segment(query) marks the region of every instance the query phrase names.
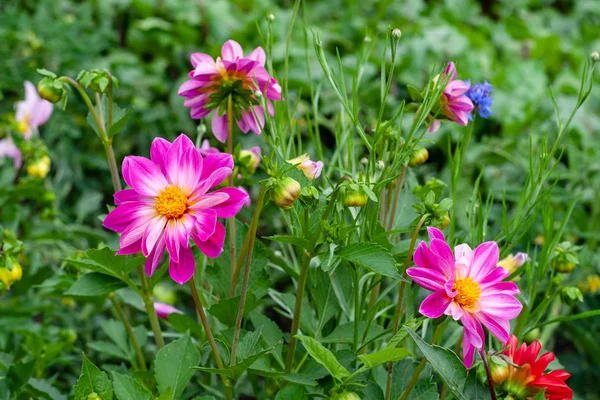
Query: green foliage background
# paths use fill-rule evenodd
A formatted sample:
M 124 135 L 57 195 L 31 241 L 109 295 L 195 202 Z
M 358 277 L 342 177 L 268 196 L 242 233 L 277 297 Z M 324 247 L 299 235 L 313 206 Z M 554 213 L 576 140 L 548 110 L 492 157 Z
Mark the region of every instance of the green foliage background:
M 529 145 L 536 147 L 543 132 L 555 130 L 555 118 L 548 87 L 552 86 L 560 109 L 570 110 L 576 100 L 582 66 L 591 51 L 600 50 L 600 9 L 596 0 L 410 1 L 326 1 L 306 1 L 306 25 L 320 29 L 329 56 L 339 52 L 344 66 L 352 70 L 360 44 L 369 36 L 382 49 L 386 32 L 395 26 L 402 30 L 390 108 L 407 98 L 406 84 L 423 85 L 434 65 L 456 60 L 460 78 L 493 83 L 494 117 L 478 121 L 465 163 L 463 177 L 457 200 L 459 212 L 464 213 L 476 178 L 482 173 L 481 194 L 492 193 L 496 200 L 489 215 L 490 233 L 500 230 L 503 194 L 509 202 L 517 199 L 529 161 Z M 0 116 L 9 120 L 15 102 L 23 97 L 23 80 L 38 81 L 37 68 L 46 68 L 71 77 L 88 67 L 108 68 L 122 82 L 115 101 L 134 110 L 130 122 L 115 142 L 118 161 L 128 154 L 147 155 L 151 140 L 158 135 L 172 140 L 182 131 L 194 137 L 198 124 L 190 118 L 177 91 L 190 69 L 189 54 L 198 51 L 216 55 L 225 39 L 236 39 L 246 50 L 261 45 L 268 13 L 275 14 L 273 57 L 275 70 L 281 79 L 292 4 L 288 1 L 164 0 L 108 0 L 86 1 L 56 0 L 4 0 L 0 6 Z M 72 268 L 61 262 L 65 255 L 108 241 L 111 236 L 101 228 L 97 216 L 106 212 L 105 204 L 112 204 L 110 176 L 101 145 L 85 121 L 86 109 L 79 100 L 70 100 L 68 114 L 55 107 L 54 114 L 42 131 L 53 161 L 50 183 L 57 195 L 58 222 L 48 223 L 35 216 L 24 226 L 28 264 L 24 279 L 0 300 L 0 370 L 7 356 L 32 360 L 36 378 L 45 379 L 67 394 L 79 375 L 82 351 L 94 355 L 86 345 L 107 339 L 102 302 L 92 302 L 70 305 L 61 294 L 75 279 L 69 274 L 53 277 L 57 271 Z M 559 221 L 576 193 L 580 197 L 563 237 L 583 245 L 579 267 L 565 279 L 573 286 L 600 272 L 597 244 L 600 239 L 600 91 L 596 88 L 571 125 L 561 163 L 554 169 L 551 206 Z M 554 348 L 562 364 L 573 376 L 569 382 L 581 399 L 598 399 L 595 383 L 600 379 L 600 318 L 594 318 L 551 325 L 541 333 L 547 348 Z M 300 19 L 291 39 L 289 74 L 292 100 L 300 105 L 293 119 L 302 127 L 309 106 L 304 38 Z M 449 181 L 447 137 L 459 134 L 451 124 L 429 138 L 429 162 L 409 177 L 411 187 L 433 176 Z M 332 144 L 339 105 L 323 80 L 322 72 L 309 42 L 311 79 L 323 88 L 319 108 L 324 143 Z M 365 68 L 360 93 L 361 112 L 365 126 L 376 122 L 381 51 L 375 50 Z M 535 251 L 534 238 L 543 231 L 541 216 L 517 245 L 517 249 Z M 573 307 L 572 314 L 600 308 L 600 292 L 585 294 L 585 302 Z M 273 276 L 273 285 L 283 289 L 292 282 L 285 276 Z M 261 235 L 276 234 L 281 227 L 274 223 L 261 227 Z M 245 137 L 246 143 L 262 143 L 263 138 Z M 465 215 L 457 217 L 459 226 L 467 224 Z M 180 306 L 192 310 L 192 303 Z

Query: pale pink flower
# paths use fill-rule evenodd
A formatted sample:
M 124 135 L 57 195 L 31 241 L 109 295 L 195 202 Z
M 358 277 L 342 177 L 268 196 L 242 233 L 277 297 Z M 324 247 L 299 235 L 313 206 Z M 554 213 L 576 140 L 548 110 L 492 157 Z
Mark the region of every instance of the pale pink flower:
M 19 148 L 16 146 L 11 138 L 5 138 L 0 140 L 0 158 L 12 158 L 14 167 L 17 168 L 21 166 L 22 154 Z
M 117 192 L 114 196 L 117 207 L 106 216 L 103 225 L 107 228 L 121 233 L 119 254 L 130 254 L 141 252 L 146 258 L 146 272 L 150 277 L 157 268 L 166 248 L 170 259 L 169 274 L 174 281 L 181 284 L 187 282 L 194 274 L 195 262 L 189 242 L 190 237 L 207 257 L 216 258 L 222 253 L 226 229 L 216 218 L 230 218 L 236 215 L 247 199 L 247 194 L 236 188 L 227 187 L 208 193 L 232 173 L 233 165 L 232 156 L 224 153 L 210 154 L 203 158 L 200 152 L 186 135 L 182 134 L 173 143 L 161 138 L 154 139 L 150 151 L 151 159 L 135 156 L 127 156 L 123 163 L 123 178 L 131 188 Z
M 260 164 L 262 157 L 262 152 L 260 146 L 255 146 L 249 149 L 245 149 L 240 151 L 240 158 L 249 160 L 246 165 L 250 173 L 254 173 Z
M 297 165 L 297 169 L 302 171 L 308 179 L 312 180 L 313 179 L 318 178 L 321 174 L 324 165 L 325 164 L 321 161 L 312 162 L 307 154 L 304 154 L 293 159 L 286 161 L 291 164 Z
M 497 267 L 499 254 L 497 243 L 492 241 L 483 243 L 473 250 L 466 244 L 456 246 L 453 254 L 440 229 L 429 227 L 430 246 L 421 241 L 414 255 L 414 261 L 417 267 L 407 269 L 407 274 L 418 284 L 424 288 L 434 292 L 425 299 L 418 312 L 430 318 L 437 318 L 445 314 L 461 321 L 464 327 L 463 348 L 464 362 L 468 369 L 472 366 L 475 349 L 482 350 L 485 343 L 483 325 L 504 344 L 509 339 L 510 320 L 516 318 L 522 309 L 522 305 L 514 296 L 520 293 L 518 286 L 513 282 L 502 282 L 510 273 L 502 267 Z
M 202 156 L 205 157 L 210 154 L 216 154 L 221 152 L 218 148 L 212 147 L 211 148 L 210 143 L 208 139 L 204 139 L 206 140 L 203 140 L 200 148 L 199 149 Z
M 265 101 L 270 115 L 274 115 L 274 110 L 271 100 L 281 100 L 281 88 L 277 81 L 269 75 L 265 68 L 266 54 L 262 48 L 258 47 L 245 57 L 241 46 L 233 40 L 228 40 L 222 47 L 221 56 L 215 60 L 209 55 L 202 53 L 195 53 L 191 55 L 191 62 L 194 68 L 189 74 L 190 80 L 186 81 L 180 88 L 178 94 L 186 98 L 184 105 L 190 108 L 190 116 L 195 119 L 202 119 L 214 111 L 211 124 L 214 135 L 222 144 L 226 141 L 228 133 L 227 128 L 227 98 L 232 95 L 235 103 L 236 96 L 244 97 L 243 102 L 233 107 L 242 107 L 239 119 L 236 120 L 238 126 L 245 134 L 249 131 L 260 134 L 265 124 L 264 110 L 255 96 L 257 92 L 266 96 Z M 237 81 L 241 81 L 241 87 L 234 86 Z M 253 104 L 249 107 L 244 104 Z
M 24 85 L 25 87 L 25 99 L 16 104 L 16 111 L 15 120 L 18 124 L 18 129 L 28 141 L 31 137 L 33 132 L 37 132 L 38 127 L 44 124 L 49 118 L 52 113 L 53 107 L 50 102 L 41 98 L 38 94 L 36 87 L 30 82 L 26 81 Z
M 155 310 L 158 317 L 163 319 L 167 319 L 169 315 L 175 313 L 180 314 L 184 314 L 182 311 L 170 305 L 164 303 L 156 302 L 155 301 L 154 306 Z
M 434 78 L 434 82 L 444 82 L 449 75 L 449 79 L 440 97 L 441 113 L 450 120 L 464 126 L 468 125 L 469 115 L 474 107 L 470 98 L 465 95 L 469 88 L 469 84 L 461 80 L 455 79 L 456 75 L 456 70 L 454 62 L 450 62 L 444 72 Z M 440 120 L 433 120 L 430 124 L 428 132 L 434 132 L 438 130 L 440 126 Z

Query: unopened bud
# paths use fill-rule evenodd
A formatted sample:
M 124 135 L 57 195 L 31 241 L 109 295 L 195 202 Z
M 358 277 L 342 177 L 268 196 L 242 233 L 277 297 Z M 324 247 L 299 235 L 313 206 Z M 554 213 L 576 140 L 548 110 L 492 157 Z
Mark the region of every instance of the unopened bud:
M 56 103 L 62 99 L 63 93 L 65 90 L 62 83 L 56 79 L 49 76 L 47 76 L 38 82 L 37 86 L 37 90 L 41 98 L 46 100 L 52 103 Z
M 581 292 L 579 288 L 575 287 L 566 287 L 561 290 L 560 295 L 562 303 L 568 306 L 574 306 L 579 303 L 583 301 L 583 297 Z
M 598 52 L 594 51 L 595 52 L 592 52 L 590 56 L 592 60 L 592 61 L 596 62 L 600 61 L 600 54 Z
M 244 166 L 251 174 L 255 173 L 261 161 L 261 155 L 262 155 L 260 147 L 256 146 L 250 149 L 242 150 L 240 152 L 240 164 Z
M 539 328 L 535 328 L 524 335 L 523 340 L 525 342 L 529 344 L 538 339 L 541 333 L 541 329 Z
M 394 28 L 391 34 L 393 38 L 397 40 L 401 38 L 402 34 L 399 28 Z
M 299 183 L 295 180 L 289 177 L 284 177 L 278 181 L 273 193 L 272 197 L 274 202 L 281 208 L 286 210 L 291 208 L 298 197 L 301 191 L 301 187 Z
M 363 165 L 367 165 L 368 163 L 368 159 L 366 157 L 362 157 L 364 158 L 361 158 L 360 163 Z
M 442 230 L 447 228 L 449 225 L 451 221 L 449 215 L 447 211 L 445 215 L 444 213 L 443 219 L 442 217 L 441 228 Z
M 28 175 L 35 178 L 42 178 L 42 179 L 46 177 L 50 169 L 51 161 L 48 156 L 45 156 L 40 159 L 28 165 L 27 170 Z
M 336 394 L 329 398 L 332 400 L 361 400 L 360 396 L 359 395 L 353 392 L 345 391 L 344 392 L 337 394 Z
M 270 13 L 267 15 L 267 19 L 269 22 L 273 22 L 275 19 L 275 18 L 274 14 Z
M 368 195 L 361 190 L 348 189 L 345 194 L 343 201 L 343 205 L 346 207 L 361 207 L 365 205 L 368 199 Z
M 13 283 L 18 281 L 21 280 L 23 274 L 22 269 L 19 263 L 15 262 L 13 262 L 11 274 L 11 279 Z
M 377 160 L 376 166 L 377 170 L 383 170 L 385 168 L 385 164 L 383 160 L 379 160 L 378 162 Z
M 412 168 L 417 167 L 426 162 L 429 156 L 428 152 L 426 148 L 420 146 L 416 146 L 412 152 L 409 161 L 408 166 Z
M 372 40 L 370 36 L 365 36 L 363 40 L 364 40 L 365 43 L 370 43 Z
M 506 380 L 508 376 L 508 365 L 505 363 L 495 362 L 494 359 L 500 357 L 491 357 L 489 364 L 491 374 L 492 382 L 494 386 L 498 386 L 502 384 Z

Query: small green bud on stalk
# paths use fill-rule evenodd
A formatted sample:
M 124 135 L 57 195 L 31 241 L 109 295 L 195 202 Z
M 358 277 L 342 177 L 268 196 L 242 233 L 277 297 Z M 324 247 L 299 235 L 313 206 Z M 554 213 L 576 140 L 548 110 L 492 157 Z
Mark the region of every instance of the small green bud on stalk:
M 269 22 L 273 22 L 275 19 L 275 18 L 274 14 L 270 13 L 267 15 L 267 19 Z
M 38 92 L 40 97 L 52 103 L 56 103 L 62 99 L 63 93 L 65 90 L 62 83 L 55 78 L 47 76 L 38 82 L 37 87 Z
M 298 197 L 301 191 L 301 187 L 299 183 L 295 180 L 289 177 L 284 177 L 278 181 L 274 190 L 272 196 L 273 201 L 281 208 L 286 210 L 291 208 Z
M 594 51 L 595 52 L 592 52 L 590 56 L 593 62 L 597 62 L 600 61 L 600 54 L 598 52 Z
M 337 394 L 336 394 L 329 398 L 332 400 L 361 400 L 360 396 L 357 394 L 353 392 L 348 391 L 344 391 L 344 392 Z
M 361 190 L 348 189 L 345 194 L 343 201 L 343 205 L 346 207 L 361 207 L 365 205 L 368 199 L 368 195 Z
M 523 341 L 529 344 L 538 339 L 541 333 L 541 329 L 539 328 L 535 328 L 527 333 L 523 338 Z
M 583 302 L 583 297 L 581 292 L 579 288 L 575 287 L 566 287 L 561 290 L 560 295 L 562 303 L 566 305 L 571 307 L 576 305 L 581 302 Z
M 392 37 L 393 38 L 397 40 L 401 38 L 402 34 L 401 30 L 397 28 L 394 28 L 391 33 Z
M 419 146 L 416 146 L 412 152 L 410 156 L 410 157 L 408 165 L 409 167 L 414 168 L 419 166 L 427 161 L 429 155 L 427 149 L 423 147 Z

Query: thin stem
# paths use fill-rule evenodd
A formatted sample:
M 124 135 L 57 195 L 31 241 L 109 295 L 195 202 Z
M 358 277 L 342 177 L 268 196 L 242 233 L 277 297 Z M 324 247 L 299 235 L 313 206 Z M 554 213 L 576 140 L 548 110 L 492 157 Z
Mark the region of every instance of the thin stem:
M 104 144 L 112 180 L 113 186 L 115 191 L 121 191 L 122 189 L 119 173 L 117 165 L 116 159 L 112 145 L 112 140 L 106 140 Z
M 359 274 L 358 270 L 354 270 L 353 274 L 354 304 L 355 310 L 354 321 L 354 350 L 357 351 L 359 347 L 359 335 L 360 303 L 360 291 L 359 282 L 360 284 Z
M 232 276 L 230 292 L 232 296 L 235 292 L 235 288 L 237 284 L 237 280 L 239 276 L 239 268 L 237 267 L 236 256 L 236 236 L 235 215 L 228 220 L 228 232 L 230 248 L 230 263 Z M 227 128 L 228 132 L 227 143 L 227 152 L 233 156 L 233 126 L 234 120 L 232 95 L 229 95 L 227 106 Z M 228 186 L 233 187 L 234 185 L 234 173 L 232 172 L 228 179 Z
M 111 302 L 116 313 L 123 324 L 131 342 L 137 357 L 138 363 L 141 370 L 146 371 L 147 369 L 146 362 L 138 341 L 129 322 L 124 313 L 114 293 L 108 295 Z
M 297 289 L 294 313 L 290 335 L 290 342 L 288 346 L 288 351 L 287 355 L 285 372 L 290 373 L 293 365 L 295 349 L 297 341 L 296 337 L 295 337 L 298 332 L 304 292 L 304 290 L 308 274 L 309 266 L 311 257 L 306 248 L 300 272 Z
M 248 287 L 251 263 L 258 224 L 259 217 L 264 203 L 264 200 L 267 189 L 266 187 L 261 187 L 261 189 L 252 219 L 251 224 L 246 237 L 247 238 L 248 246 L 240 299 L 237 313 L 233 340 L 232 344 L 230 364 L 231 366 L 235 365 L 236 360 L 237 346 L 239 342 L 242 321 L 244 313 L 246 299 Z
M 455 232 L 457 216 L 456 215 L 456 195 L 461 173 L 467 146 L 468 146 L 472 133 L 475 122 L 475 117 L 474 120 L 468 125 L 466 133 L 462 141 L 455 150 L 455 155 L 452 157 L 454 170 L 452 171 L 451 186 L 452 198 L 453 202 L 452 207 L 452 213 L 449 237 L 449 243 L 453 244 Z
M 215 359 L 218 369 L 223 369 L 224 365 L 220 355 L 213 335 L 202 304 L 199 295 L 195 282 L 195 275 L 189 281 L 192 295 L 201 323 L 205 331 Z M 226 399 L 232 399 L 232 391 L 227 378 L 221 375 L 223 382 L 225 395 Z
M 57 79 L 59 80 L 68 82 L 79 92 L 87 106 L 98 128 L 98 130 L 102 140 L 106 137 L 106 132 L 104 131 L 104 127 L 100 122 L 97 114 L 93 106 L 89 97 L 85 91 L 78 83 L 78 82 L 67 76 L 63 76 Z
M 404 180 L 406 172 L 406 166 L 403 166 L 401 174 L 397 182 L 395 189 L 394 197 L 392 207 L 392 212 L 388 222 L 387 229 L 389 231 L 393 229 L 396 218 L 398 206 L 399 199 Z M 389 208 L 389 203 L 388 206 Z
M 424 357 L 421 361 L 417 368 L 414 372 L 411 379 L 408 384 L 401 397 L 400 400 L 406 400 L 414 387 L 426 363 L 427 359 Z M 432 339 L 432 344 L 436 344 L 444 329 L 446 323 L 442 323 L 437 326 Z M 386 399 L 390 397 L 388 396 Z
M 137 272 L 141 283 L 142 291 L 142 295 L 147 313 L 154 335 L 156 344 L 159 349 L 165 345 L 160 326 L 154 305 L 153 297 L 151 293 L 149 293 L 148 287 L 145 275 L 143 270 L 141 266 L 137 266 Z
M 393 321 L 393 337 L 398 331 L 401 311 L 407 276 L 406 272 L 404 272 L 403 277 L 399 285 L 399 293 L 398 300 Z M 404 271 L 407 270 L 412 260 L 412 256 L 416 240 L 421 228 L 425 221 L 429 216 L 429 214 L 424 214 L 419 221 L 413 233 L 409 247 L 407 256 L 404 267 Z M 389 400 L 391 392 L 392 377 L 393 367 L 393 363 L 388 363 L 388 372 L 386 390 L 386 395 L 385 399 Z
M 492 400 L 496 400 L 496 395 L 493 384 L 491 372 L 488 361 L 487 357 L 487 353 L 485 349 L 485 344 L 481 351 L 481 355 L 484 365 L 486 371 L 488 386 L 489 387 L 490 395 Z

